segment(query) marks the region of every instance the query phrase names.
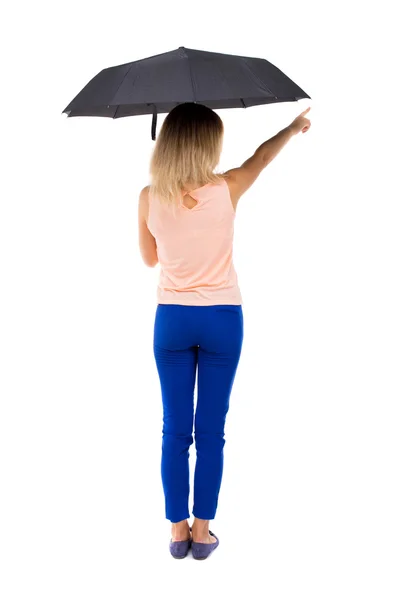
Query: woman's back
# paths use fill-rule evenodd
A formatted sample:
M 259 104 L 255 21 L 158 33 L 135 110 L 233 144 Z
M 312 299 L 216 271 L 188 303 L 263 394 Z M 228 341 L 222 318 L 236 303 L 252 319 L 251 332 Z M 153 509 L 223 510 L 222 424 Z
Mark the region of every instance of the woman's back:
M 157 295 L 159 304 L 177 304 L 202 306 L 223 304 L 242 305 L 242 299 L 233 262 L 233 244 L 235 211 L 233 207 L 227 182 L 222 176 L 218 184 L 210 183 L 189 192 L 184 204 L 177 205 L 173 208 L 159 201 L 159 199 L 149 194 L 148 228 L 156 240 L 158 257 L 161 269 Z

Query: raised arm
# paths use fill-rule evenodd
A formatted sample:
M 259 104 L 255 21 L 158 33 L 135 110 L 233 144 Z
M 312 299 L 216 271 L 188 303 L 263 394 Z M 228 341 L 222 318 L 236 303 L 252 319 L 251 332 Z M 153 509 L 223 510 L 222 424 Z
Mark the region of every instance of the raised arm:
M 259 146 L 253 155 L 243 163 L 240 167 L 229 170 L 224 174 L 230 190 L 232 202 L 235 209 L 240 198 L 251 186 L 256 180 L 265 167 L 273 160 L 292 137 L 301 131 L 304 133 L 310 128 L 311 124 L 310 120 L 304 116 L 309 112 L 311 106 L 304 111 L 288 126 Z

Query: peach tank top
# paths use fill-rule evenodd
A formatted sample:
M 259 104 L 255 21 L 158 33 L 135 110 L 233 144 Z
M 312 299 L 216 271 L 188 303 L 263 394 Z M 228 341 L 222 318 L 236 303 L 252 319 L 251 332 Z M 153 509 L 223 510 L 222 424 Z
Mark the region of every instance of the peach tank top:
M 242 305 L 242 299 L 233 262 L 233 242 L 235 211 L 233 207 L 227 182 L 223 178 L 221 183 L 206 185 L 187 193 L 198 202 L 191 210 L 182 204 L 177 206 L 175 211 L 161 203 L 149 193 L 148 228 L 156 240 L 159 263 L 161 268 L 157 294 L 158 304 L 177 304 L 202 306 L 223 304 Z

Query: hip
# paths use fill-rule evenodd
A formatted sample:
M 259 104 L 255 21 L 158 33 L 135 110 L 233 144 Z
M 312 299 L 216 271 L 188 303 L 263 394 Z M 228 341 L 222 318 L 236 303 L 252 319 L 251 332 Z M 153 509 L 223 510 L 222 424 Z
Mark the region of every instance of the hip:
M 201 306 L 178 304 L 166 304 L 158 303 L 156 311 L 154 329 L 154 345 L 172 350 L 182 349 L 194 346 L 202 347 L 211 352 L 227 352 L 234 353 L 240 350 L 243 341 L 244 323 L 242 304 L 218 304 Z

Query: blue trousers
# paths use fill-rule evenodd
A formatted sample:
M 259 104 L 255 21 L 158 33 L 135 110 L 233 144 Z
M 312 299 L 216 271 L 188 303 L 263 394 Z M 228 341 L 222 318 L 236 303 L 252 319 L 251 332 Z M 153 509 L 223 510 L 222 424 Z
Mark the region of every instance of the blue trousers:
M 154 324 L 154 353 L 161 386 L 163 414 L 161 473 L 165 499 L 166 518 L 174 523 L 189 518 L 189 448 L 193 442 L 193 430 L 196 449 L 196 464 L 194 476 L 194 501 L 192 514 L 199 519 L 211 520 L 215 517 L 223 470 L 224 427 L 232 388 L 241 352 L 243 337 L 243 314 L 241 305 L 197 306 L 158 304 Z M 197 372 L 197 402 L 194 408 L 194 392 Z

